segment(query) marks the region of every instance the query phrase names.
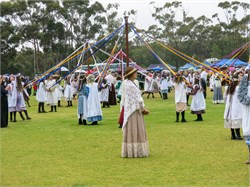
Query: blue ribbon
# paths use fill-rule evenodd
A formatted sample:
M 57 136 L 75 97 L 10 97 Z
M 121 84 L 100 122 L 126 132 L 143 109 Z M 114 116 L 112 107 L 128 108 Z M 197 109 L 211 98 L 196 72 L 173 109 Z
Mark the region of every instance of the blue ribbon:
M 85 51 L 83 52 L 86 52 L 91 49 L 95 47 L 97 45 L 104 41 L 104 43 L 103 43 L 98 47 L 97 48 L 93 53 L 92 52 L 90 56 L 88 56 L 88 58 L 84 61 L 86 61 L 92 56 L 102 47 L 116 35 L 119 31 L 120 30 L 124 27 L 125 24 L 124 24 L 121 26 L 116 30 L 108 36 L 99 41 L 94 45 L 89 48 Z M 81 63 L 74 68 L 67 74 L 58 80 L 55 84 L 50 87 L 52 87 L 57 84 L 66 77 L 73 72 L 80 66 L 85 62 L 83 62 Z M 78 56 L 81 55 L 80 53 Z

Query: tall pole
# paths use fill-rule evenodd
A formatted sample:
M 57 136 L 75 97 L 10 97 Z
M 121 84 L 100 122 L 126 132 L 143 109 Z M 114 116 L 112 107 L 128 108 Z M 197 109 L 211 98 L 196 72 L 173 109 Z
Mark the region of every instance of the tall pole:
M 34 78 L 36 75 L 36 50 L 34 48 L 34 57 L 33 61 L 35 62 L 33 62 L 34 68 Z
M 126 16 L 124 17 L 125 21 L 125 25 L 126 39 L 126 52 L 127 56 L 126 59 L 126 65 L 128 68 L 129 64 L 129 52 L 128 37 L 128 16 Z

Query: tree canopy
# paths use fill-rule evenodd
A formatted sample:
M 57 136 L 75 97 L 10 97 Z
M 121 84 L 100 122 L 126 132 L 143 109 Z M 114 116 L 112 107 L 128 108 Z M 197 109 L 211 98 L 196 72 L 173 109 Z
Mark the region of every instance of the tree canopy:
M 14 0 L 1 2 L 1 73 L 16 73 L 21 72 L 27 75 L 32 76 L 45 71 L 61 61 L 86 41 L 97 41 L 101 38 L 119 27 L 123 22 L 125 18 L 119 16 L 119 3 L 109 4 L 105 7 L 99 2 L 91 2 L 88 0 L 77 1 L 57 0 L 44 1 L 38 0 L 26 0 L 26 1 Z M 212 57 L 221 58 L 240 46 L 249 41 L 249 24 L 250 16 L 248 13 L 250 4 L 236 1 L 230 2 L 227 1 L 218 3 L 218 7 L 224 10 L 224 15 L 214 14 L 211 19 L 203 15 L 196 19 L 188 15 L 187 11 L 182 6 L 182 2 L 176 1 L 172 2 L 167 2 L 161 7 L 155 7 L 153 3 L 149 4 L 155 8 L 151 16 L 155 19 L 156 24 L 149 27 L 146 32 L 154 37 L 191 56 L 195 56 L 199 60 Z M 152 63 L 159 63 L 146 48 L 136 37 L 129 41 L 130 53 L 130 57 L 139 64 L 145 67 Z M 168 63 L 178 67 L 185 63 L 182 59 L 160 47 L 154 41 L 150 41 L 151 46 L 157 54 Z M 123 14 L 129 15 L 131 25 L 136 25 L 133 18 L 136 17 L 137 12 L 134 10 L 129 10 Z M 105 45 L 105 50 L 110 52 L 115 42 Z M 119 47 L 125 49 L 125 38 L 120 42 Z M 176 11 L 182 12 L 182 19 L 177 19 Z M 100 59 L 105 60 L 106 56 L 101 53 L 97 53 Z M 242 11 L 244 15 L 241 19 L 237 19 L 237 14 Z M 241 58 L 246 61 L 248 57 L 245 53 Z M 221 15 L 225 17 L 225 21 L 220 20 Z

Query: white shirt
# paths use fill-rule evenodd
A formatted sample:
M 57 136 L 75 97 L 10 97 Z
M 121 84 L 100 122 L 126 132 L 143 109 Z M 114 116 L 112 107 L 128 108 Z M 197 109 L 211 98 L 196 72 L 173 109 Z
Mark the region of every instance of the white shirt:
M 202 71 L 200 75 L 201 79 L 204 79 L 202 80 L 207 81 L 207 72 L 206 71 Z

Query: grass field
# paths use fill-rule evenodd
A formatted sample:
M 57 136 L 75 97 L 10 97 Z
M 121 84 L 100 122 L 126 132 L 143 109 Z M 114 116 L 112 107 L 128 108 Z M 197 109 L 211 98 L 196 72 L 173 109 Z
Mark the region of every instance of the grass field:
M 103 109 L 103 120 L 96 126 L 78 126 L 77 111 L 77 100 L 73 102 L 73 107 L 59 107 L 57 113 L 37 113 L 37 103 L 33 95 L 31 99 L 31 107 L 27 109 L 33 120 L 27 121 L 22 121 L 18 114 L 16 123 L 10 123 L 8 128 L 0 129 L 1 135 L 1 179 L 0 186 L 70 186 L 74 187 L 87 186 L 246 186 L 250 186 L 249 167 L 245 163 L 248 155 L 248 151 L 244 141 L 230 140 L 230 129 L 224 129 L 223 120 L 224 104 L 218 105 L 212 104 L 211 93 L 207 96 L 207 112 L 203 116 L 204 122 L 195 122 L 196 116 L 190 114 L 190 110 L 186 111 L 187 123 L 175 123 L 175 109 L 173 93 L 170 93 L 168 100 L 162 100 L 158 94 L 153 100 L 144 98 L 146 106 L 150 110 L 150 115 L 145 117 L 150 148 L 150 156 L 146 158 L 127 159 L 120 156 L 122 139 L 122 131 L 118 128 L 119 105 Z M 61 103 L 66 106 L 66 102 Z

